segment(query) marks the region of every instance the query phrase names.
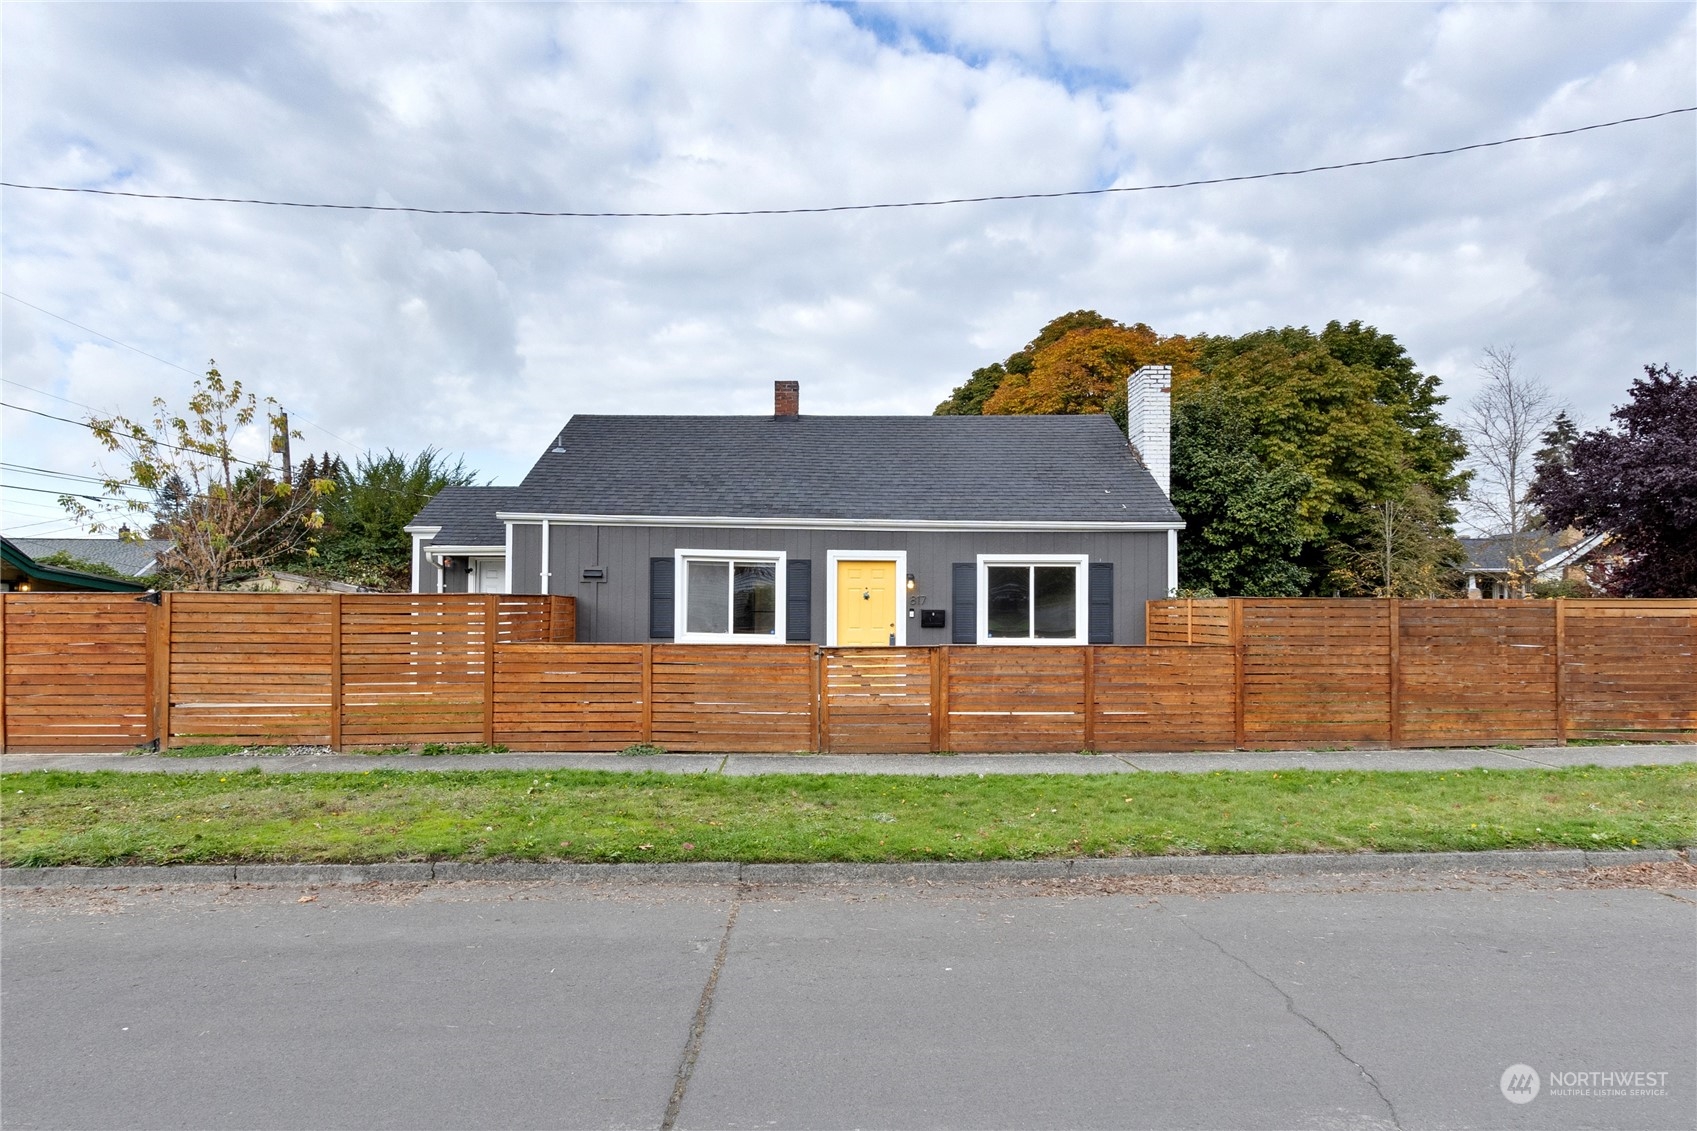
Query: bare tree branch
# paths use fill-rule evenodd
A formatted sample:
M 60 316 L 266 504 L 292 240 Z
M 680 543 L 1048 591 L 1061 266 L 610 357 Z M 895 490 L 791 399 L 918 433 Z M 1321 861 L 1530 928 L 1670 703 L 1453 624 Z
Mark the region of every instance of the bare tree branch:
M 1535 472 L 1533 457 L 1543 435 L 1563 408 L 1543 383 L 1524 374 L 1514 347 L 1487 346 L 1478 367 L 1485 381 L 1462 415 L 1460 425 L 1469 447 L 1468 462 L 1475 474 L 1468 495 L 1469 523 L 1486 535 L 1508 538 L 1511 583 L 1522 588 L 1538 562 L 1530 561 L 1531 534 L 1541 520 L 1526 496 Z

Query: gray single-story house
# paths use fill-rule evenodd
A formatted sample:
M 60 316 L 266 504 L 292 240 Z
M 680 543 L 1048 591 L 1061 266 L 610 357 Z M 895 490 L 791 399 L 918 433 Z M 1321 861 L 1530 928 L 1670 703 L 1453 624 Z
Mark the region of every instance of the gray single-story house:
M 573 595 L 580 640 L 598 642 L 798 643 L 855 645 L 1143 643 L 1145 601 L 1175 592 L 1179 517 L 1168 499 L 1170 369 L 1146 366 L 1130 378 L 1131 444 L 1107 416 L 801 416 L 797 382 L 777 382 L 773 416 L 573 416 L 519 486 L 445 488 L 411 523 L 414 591 Z

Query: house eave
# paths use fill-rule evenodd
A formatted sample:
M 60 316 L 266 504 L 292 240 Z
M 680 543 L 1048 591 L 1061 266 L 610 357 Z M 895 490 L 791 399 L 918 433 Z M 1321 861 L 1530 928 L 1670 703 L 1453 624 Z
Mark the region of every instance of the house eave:
M 426 556 L 435 559 L 450 556 L 505 556 L 507 548 L 503 545 L 430 545 L 425 550 Z
M 645 526 L 697 528 L 775 528 L 788 529 L 965 532 L 1029 532 L 1052 531 L 1103 532 L 1161 532 L 1186 529 L 1184 522 L 1117 522 L 1049 520 L 956 520 L 703 516 L 582 514 L 500 511 L 495 517 L 504 522 L 544 522 L 568 525 Z

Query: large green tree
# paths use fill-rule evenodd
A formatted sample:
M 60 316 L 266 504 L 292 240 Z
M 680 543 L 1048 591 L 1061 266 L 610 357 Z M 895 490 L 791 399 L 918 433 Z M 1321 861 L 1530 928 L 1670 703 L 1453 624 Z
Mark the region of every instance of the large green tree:
M 1244 595 L 1423 593 L 1438 591 L 1461 552 L 1451 530 L 1468 475 L 1458 466 L 1466 452 L 1459 432 L 1441 422 L 1438 378 L 1421 373 L 1396 338 L 1358 321 L 1329 323 L 1318 333 L 1306 327 L 1269 328 L 1238 336 L 1163 337 L 1144 324 L 1121 324 L 1092 311 L 1074 311 L 1053 320 L 1021 351 L 975 372 L 936 409 L 937 414 L 1108 412 L 1124 425 L 1124 377 L 1141 364 L 1170 364 L 1174 370 L 1173 500 L 1188 524 L 1180 539 L 1180 580 L 1183 587 Z
M 405 591 L 410 586 L 411 540 L 403 528 L 442 487 L 474 485 L 477 475 L 458 458 L 451 459 L 432 446 L 410 456 L 392 451 L 362 454 L 351 469 L 337 455 L 309 456 L 300 469 L 301 477 L 321 477 L 333 481 L 338 489 L 323 502 L 324 524 L 308 554 L 300 554 L 288 564 L 305 572 L 373 588 Z
M 1236 337 L 1199 337 L 1199 377 L 1174 386 L 1179 406 L 1194 397 L 1215 396 L 1230 400 L 1246 418 L 1253 452 L 1268 465 L 1302 472 L 1311 485 L 1295 509 L 1303 548 L 1291 560 L 1307 574 L 1306 594 L 1398 592 L 1396 577 L 1433 579 L 1416 587 L 1432 590 L 1460 549 L 1448 532 L 1468 476 L 1458 467 L 1466 451 L 1458 432 L 1440 421 L 1438 378 L 1420 373 L 1395 338 L 1363 324 L 1331 322 L 1318 334 L 1303 326 L 1262 330 Z M 1385 577 L 1362 567 L 1382 545 L 1387 505 L 1402 527 L 1401 545 L 1421 548 L 1420 560 Z
M 1313 578 L 1297 561 L 1304 544 L 1297 509 L 1314 484 L 1304 473 L 1288 465 L 1270 465 L 1257 453 L 1249 415 L 1233 400 L 1216 391 L 1186 398 L 1176 406 L 1173 418 L 1172 501 L 1188 524 L 1179 541 L 1179 585 L 1184 590 L 1243 596 L 1296 596 L 1305 592 Z

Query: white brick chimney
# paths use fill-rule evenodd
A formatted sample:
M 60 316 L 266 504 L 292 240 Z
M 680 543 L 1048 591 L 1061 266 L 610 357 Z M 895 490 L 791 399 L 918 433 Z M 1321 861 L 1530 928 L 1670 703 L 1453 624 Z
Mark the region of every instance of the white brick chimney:
M 1129 439 L 1140 460 L 1149 471 L 1164 494 L 1171 495 L 1171 366 L 1143 366 L 1129 377 L 1127 393 L 1127 422 Z

